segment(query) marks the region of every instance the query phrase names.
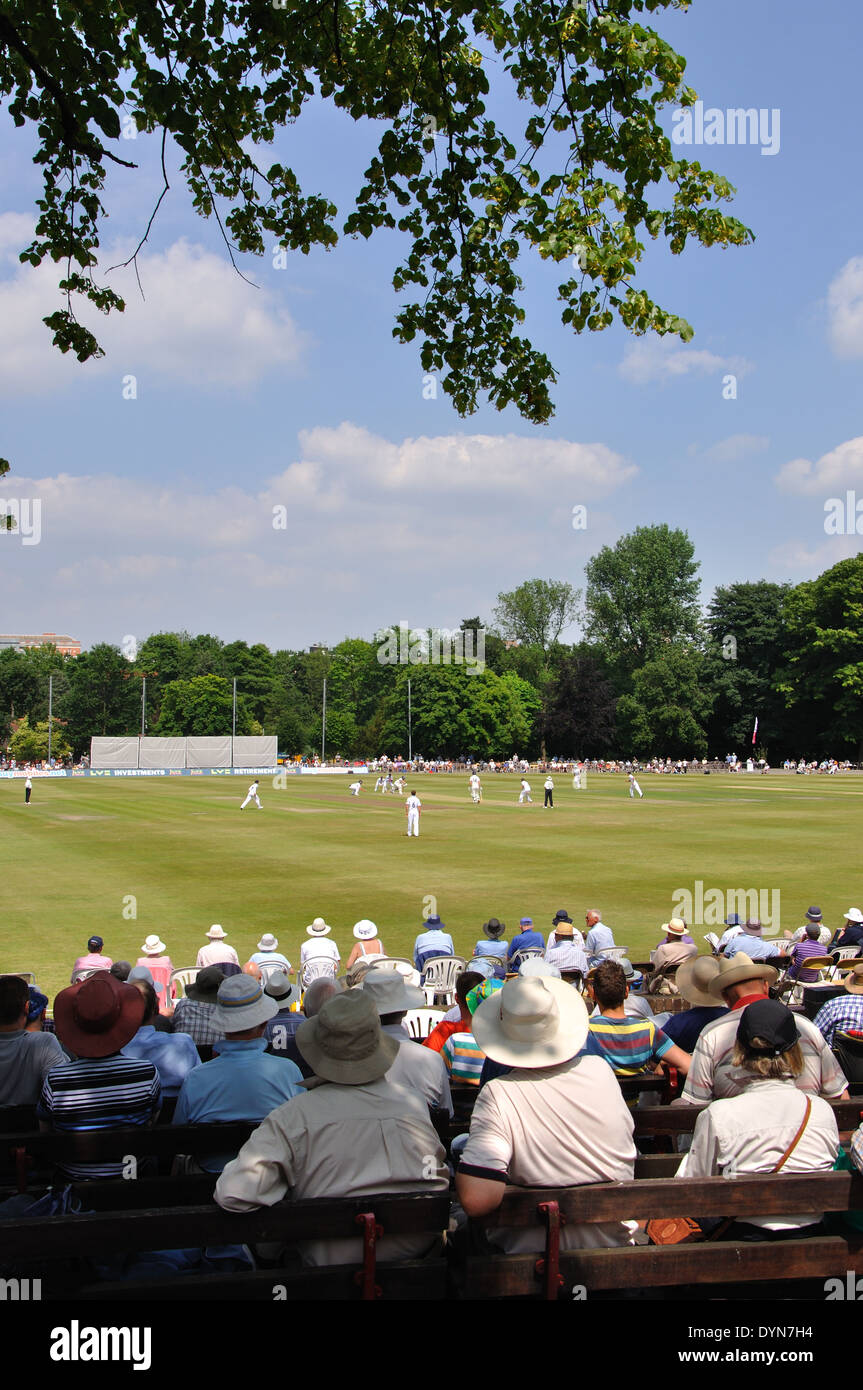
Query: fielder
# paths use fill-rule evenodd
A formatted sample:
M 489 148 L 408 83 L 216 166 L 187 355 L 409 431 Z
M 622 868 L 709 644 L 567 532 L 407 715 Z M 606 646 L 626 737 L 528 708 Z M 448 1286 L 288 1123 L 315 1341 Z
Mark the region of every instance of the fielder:
M 362 786 L 362 782 L 358 780 L 350 784 L 349 789 L 352 795 L 358 797 Z
M 529 804 L 533 804 L 530 794 L 531 788 L 526 779 L 522 778 L 521 783 L 521 789 L 518 800 L 518 804 L 522 804 L 526 800 Z
M 258 794 L 259 781 L 256 779 L 250 786 L 246 797 L 240 809 L 244 809 L 249 802 L 253 800 L 259 809 L 262 809 Z
M 470 776 L 469 783 L 473 804 L 479 804 L 482 799 L 482 790 L 480 777 L 475 773 Z
M 419 837 L 419 827 L 421 808 L 421 802 L 414 791 L 412 791 L 405 804 L 407 820 L 407 835 Z
M 375 783 L 374 792 L 385 791 L 386 785 L 386 778 L 383 776 L 379 776 Z
M 629 794 L 630 798 L 634 798 L 635 791 L 641 799 L 644 796 L 641 788 L 633 773 L 628 774 L 629 788 Z
M 572 780 L 572 785 L 574 790 L 582 790 L 586 784 L 586 775 L 584 781 L 583 780 L 582 768 L 579 764 L 575 768 Z

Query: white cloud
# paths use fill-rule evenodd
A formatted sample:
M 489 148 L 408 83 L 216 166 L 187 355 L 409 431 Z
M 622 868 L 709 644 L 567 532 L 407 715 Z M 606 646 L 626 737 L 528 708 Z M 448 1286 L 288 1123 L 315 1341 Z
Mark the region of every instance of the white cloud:
M 703 349 L 696 349 L 680 345 L 680 340 L 670 335 L 661 338 L 652 333 L 628 343 L 618 370 L 621 376 L 636 385 L 645 385 L 655 381 L 667 381 L 690 374 L 731 373 L 741 377 L 751 370 L 752 364 L 745 359 L 737 357 L 723 357 Z
M 832 494 L 838 490 L 863 485 L 863 435 L 844 442 L 818 459 L 814 464 L 808 459 L 798 458 L 785 463 L 773 480 L 781 491 L 799 495 Z
M 863 356 L 863 256 L 857 256 L 848 261 L 838 273 L 829 286 L 827 299 L 829 319 L 829 332 L 833 350 L 839 357 L 854 358 Z
M 703 459 L 720 464 L 737 462 L 742 459 L 764 451 L 769 447 L 769 437 L 742 433 L 729 436 L 704 450 Z
M 75 301 L 73 308 L 82 322 L 93 330 L 107 357 L 83 364 L 55 349 L 42 319 L 64 305 L 56 284 L 63 268 L 47 260 L 39 268 L 17 264 L 17 254 L 32 234 L 32 222 L 18 213 L 0 215 L 0 261 L 15 262 L 15 270 L 0 282 L 0 319 L 4 328 L 0 351 L 0 395 L 47 394 L 59 387 L 78 386 L 96 376 L 142 374 L 203 387 L 247 387 L 273 372 L 298 368 L 307 340 L 272 290 L 256 289 L 237 275 L 227 260 L 181 238 L 162 252 L 141 251 L 139 273 L 145 296 L 142 300 L 133 266 L 111 272 L 96 271 L 93 278 L 114 288 L 126 300 L 126 311 L 104 317 Z M 118 264 L 130 256 L 135 246 L 118 242 L 104 253 L 103 266 Z
M 768 563 L 776 569 L 788 571 L 803 577 L 814 577 L 845 559 L 854 557 L 860 551 L 861 539 L 852 535 L 838 535 L 830 538 L 820 545 L 811 548 L 804 541 L 792 540 L 780 544 L 769 552 Z

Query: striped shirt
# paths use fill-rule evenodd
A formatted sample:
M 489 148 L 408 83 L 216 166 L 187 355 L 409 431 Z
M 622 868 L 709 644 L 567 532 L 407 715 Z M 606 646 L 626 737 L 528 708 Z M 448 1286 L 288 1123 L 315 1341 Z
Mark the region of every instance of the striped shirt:
M 698 1038 L 680 1099 L 685 1103 L 700 1104 L 716 1099 L 733 1097 L 742 1093 L 752 1081 L 752 1074 L 741 1068 L 735 1068 L 732 1061 L 741 1009 L 764 996 L 753 995 L 739 1001 L 726 1015 L 707 1025 Z M 818 1029 L 801 1013 L 795 1016 L 805 1068 L 796 1079 L 798 1089 L 830 1099 L 839 1097 L 847 1087 L 846 1078 Z
M 805 968 L 805 959 L 812 957 L 823 957 L 825 953 L 824 947 L 820 943 L 820 941 L 807 938 L 795 946 L 791 953 L 793 963 L 788 972 L 789 977 L 795 978 L 802 983 L 813 983 L 820 979 L 820 971 Z
M 462 1031 L 451 1034 L 444 1043 L 441 1051 L 449 1076 L 450 1081 L 478 1086 L 486 1055 L 479 1048 L 472 1033 Z
M 835 1031 L 844 1032 L 863 1029 L 863 994 L 849 994 L 835 997 L 823 1005 L 815 1017 L 814 1022 L 829 1046 L 833 1046 Z
M 589 1019 L 590 1030 L 617 1075 L 627 1076 L 639 1074 L 651 1062 L 658 1061 L 674 1044 L 651 1019 L 626 1017 L 620 1018 L 602 1015 Z
M 177 1002 L 171 1020 L 173 1033 L 188 1033 L 196 1044 L 208 1045 L 224 1038 L 224 1030 L 214 1022 L 218 1007 L 216 1003 L 208 1003 L 185 996 Z
M 51 1121 L 54 1132 L 99 1131 L 131 1126 L 148 1126 L 160 1106 L 160 1085 L 156 1068 L 152 1062 L 128 1058 L 116 1053 L 105 1058 L 83 1059 L 53 1069 L 46 1075 L 37 1112 L 38 1118 Z M 59 1165 L 70 1178 L 81 1180 L 122 1176 L 124 1167 L 122 1159 L 107 1163 L 65 1164 Z

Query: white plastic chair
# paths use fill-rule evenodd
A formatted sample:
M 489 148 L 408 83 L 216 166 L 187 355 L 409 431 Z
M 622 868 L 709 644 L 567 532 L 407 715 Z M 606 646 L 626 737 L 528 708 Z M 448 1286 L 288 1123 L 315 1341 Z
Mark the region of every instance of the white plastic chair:
M 434 958 L 428 962 L 423 971 L 422 984 L 429 1006 L 444 1000 L 448 1006 L 454 1002 L 455 994 L 455 982 L 458 975 L 464 971 L 466 963 L 464 958 L 456 956 Z
M 172 973 L 171 978 L 171 986 L 182 986 L 182 995 L 177 991 L 176 998 L 185 997 L 187 986 L 194 982 L 199 972 L 197 967 L 175 969 Z
M 429 1036 L 433 1029 L 444 1017 L 444 1010 L 429 1007 L 409 1010 L 402 1021 L 404 1026 L 409 1032 L 413 1040 L 421 1041 Z
M 407 984 L 415 986 L 420 986 L 420 974 L 415 968 L 412 962 L 406 958 L 381 957 L 374 960 L 373 969 L 390 969 L 400 974 Z
M 300 980 L 301 986 L 304 991 L 312 982 L 318 979 L 335 979 L 338 969 L 338 963 L 330 957 L 317 957 L 309 960 L 302 966 Z
M 72 971 L 71 984 L 79 983 L 96 974 L 100 973 L 101 967 L 80 968 Z
M 628 957 L 628 952 L 629 948 L 626 946 L 613 946 L 615 947 L 605 948 L 598 953 L 609 960 L 618 960 Z

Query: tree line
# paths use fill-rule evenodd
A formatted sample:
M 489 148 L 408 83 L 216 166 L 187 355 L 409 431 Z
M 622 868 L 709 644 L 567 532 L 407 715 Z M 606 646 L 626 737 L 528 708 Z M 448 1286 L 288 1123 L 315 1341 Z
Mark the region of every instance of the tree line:
M 649 756 L 702 757 L 751 750 L 754 721 L 758 718 L 756 753 L 774 763 L 790 756 L 863 757 L 863 555 L 842 561 L 813 580 L 794 585 L 759 581 L 720 586 L 702 610 L 694 548 L 686 532 L 662 525 L 637 528 L 588 562 L 584 594 L 564 581 L 531 580 L 500 596 L 490 622 L 475 616 L 461 621 L 483 663 L 433 661 L 418 639 L 402 660 L 392 660 L 394 623 L 369 639 L 348 638 L 328 649 L 297 651 L 174 631 L 150 635 L 130 661 L 115 645 L 101 643 L 77 657 L 63 657 L 53 648 L 0 651 L 0 744 L 19 760 L 47 755 L 48 677 L 54 675 L 52 750 L 59 759 L 87 753 L 91 736 L 142 732 L 142 682 L 146 679 L 146 733 L 165 736 L 230 734 L 234 678 L 237 684 L 236 733 L 276 733 L 281 752 L 306 755 L 321 751 L 323 684 L 327 685 L 326 754 L 353 757 L 408 753 L 408 680 L 410 688 L 412 749 L 425 757 Z M 577 619 L 584 635 L 574 644 L 562 643 L 559 635 Z

